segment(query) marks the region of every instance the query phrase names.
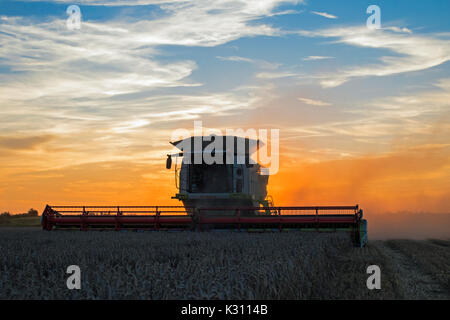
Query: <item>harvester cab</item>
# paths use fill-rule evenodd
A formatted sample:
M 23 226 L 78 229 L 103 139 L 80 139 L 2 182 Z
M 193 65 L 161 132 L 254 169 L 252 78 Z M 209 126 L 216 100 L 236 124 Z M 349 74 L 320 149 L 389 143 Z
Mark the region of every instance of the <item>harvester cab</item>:
M 170 169 L 172 162 L 172 157 L 175 157 L 175 181 L 178 192 L 173 198 L 182 201 L 184 206 L 200 208 L 211 207 L 253 207 L 266 206 L 269 202 L 267 194 L 268 175 L 264 175 L 264 168 L 253 160 L 252 156 L 262 144 L 259 140 L 255 140 L 233 136 L 211 136 L 207 137 L 192 137 L 171 143 L 182 152 L 168 155 L 166 167 Z M 182 158 L 180 168 L 177 161 L 180 156 Z

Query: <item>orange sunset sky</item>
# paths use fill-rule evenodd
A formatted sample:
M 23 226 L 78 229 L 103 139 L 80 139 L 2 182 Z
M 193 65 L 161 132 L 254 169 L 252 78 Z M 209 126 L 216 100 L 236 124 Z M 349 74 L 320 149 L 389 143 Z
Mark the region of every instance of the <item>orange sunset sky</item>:
M 46 205 L 179 205 L 171 198 L 176 192 L 173 170 L 165 170 L 166 154 L 175 151 L 169 143 L 174 130 L 181 128 L 193 131 L 194 121 L 202 120 L 204 128 L 227 129 L 280 129 L 280 171 L 269 178 L 269 191 L 276 205 L 360 205 L 379 230 L 407 212 L 433 215 L 450 213 L 450 30 L 448 19 L 439 19 L 449 4 L 422 7 L 409 1 L 380 2 L 383 18 L 382 28 L 373 30 L 367 27 L 366 1 L 358 1 L 339 5 L 332 1 L 196 1 L 188 5 L 175 1 L 129 1 L 125 4 L 113 1 L 79 1 L 82 14 L 81 29 L 72 30 L 67 27 L 66 1 L 28 1 L 13 5 L 10 0 L 0 5 L 0 212 L 22 213 L 33 207 L 41 212 Z M 441 230 L 450 226 L 449 215 L 441 215 Z

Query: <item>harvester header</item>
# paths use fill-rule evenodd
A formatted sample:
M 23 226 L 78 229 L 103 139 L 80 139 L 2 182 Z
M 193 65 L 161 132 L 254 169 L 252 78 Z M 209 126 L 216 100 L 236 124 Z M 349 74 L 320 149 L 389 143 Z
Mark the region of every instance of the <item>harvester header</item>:
M 42 215 L 42 226 L 44 230 L 65 229 L 71 228 L 85 231 L 91 229 L 101 230 L 110 229 L 114 230 L 187 231 L 202 231 L 225 230 L 255 232 L 286 232 L 296 230 L 309 230 L 322 232 L 345 231 L 350 233 L 353 243 L 357 246 L 364 246 L 367 241 L 367 224 L 363 217 L 363 211 L 357 206 L 297 207 L 238 207 L 234 208 L 226 207 L 198 208 L 178 206 L 53 206 L 47 205 Z

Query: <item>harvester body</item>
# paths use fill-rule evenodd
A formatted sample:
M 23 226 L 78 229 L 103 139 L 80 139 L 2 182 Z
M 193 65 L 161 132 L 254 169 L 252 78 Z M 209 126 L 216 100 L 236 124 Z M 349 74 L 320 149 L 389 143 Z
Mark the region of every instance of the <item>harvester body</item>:
M 267 193 L 268 175 L 263 174 L 264 167 L 252 160 L 252 155 L 261 145 L 261 141 L 231 136 L 212 136 L 207 138 L 203 137 L 193 137 L 171 143 L 183 152 L 169 156 L 183 157 L 180 170 L 175 166 L 175 176 L 178 192 L 173 198 L 181 200 L 184 206 L 200 208 L 255 207 L 267 204 Z M 205 160 L 205 154 L 211 155 L 211 143 L 219 141 L 221 148 L 212 150 L 216 162 L 208 164 Z M 224 210 L 220 214 L 234 214 L 233 210 L 228 211 Z

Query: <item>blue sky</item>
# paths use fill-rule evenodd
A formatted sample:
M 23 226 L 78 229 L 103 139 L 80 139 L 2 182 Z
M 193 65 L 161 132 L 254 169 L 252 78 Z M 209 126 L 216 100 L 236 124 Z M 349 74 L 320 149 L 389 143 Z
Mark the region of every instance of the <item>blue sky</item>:
M 280 128 L 280 146 L 284 158 L 293 163 L 297 161 L 317 162 L 386 154 L 395 150 L 431 146 L 448 150 L 449 133 L 450 51 L 450 2 L 445 0 L 421 1 L 319 1 L 275 0 L 167 1 L 163 0 L 83 1 L 2 1 L 0 5 L 0 148 L 4 155 L 0 163 L 4 180 L 12 180 L 19 172 L 28 174 L 90 163 L 125 161 L 158 165 L 168 148 L 171 133 L 178 128 L 193 128 L 193 120 L 202 120 L 206 128 Z M 79 5 L 82 13 L 81 30 L 68 30 L 66 8 L 73 4 Z M 374 3 L 381 8 L 381 30 L 368 30 L 366 8 Z
M 50 94 L 31 96 L 32 101 L 46 100 L 46 111 L 51 112 L 51 107 L 71 85 L 81 91 L 86 86 L 89 92 L 93 84 L 85 84 L 92 73 L 99 87 L 103 81 L 106 87 L 95 92 L 68 94 L 67 98 L 85 102 L 76 112 L 78 116 L 91 113 L 100 113 L 114 122 L 116 116 L 122 118 L 123 113 L 101 108 L 101 104 L 110 101 L 123 101 L 142 106 L 147 98 L 168 96 L 201 100 L 210 95 L 229 95 L 233 99 L 242 100 L 248 110 L 263 108 L 263 104 L 250 106 L 248 94 L 258 94 L 256 90 L 262 90 L 292 100 L 283 102 L 288 113 L 294 113 L 306 105 L 304 113 L 313 115 L 307 121 L 335 121 L 337 116 L 352 117 L 340 111 L 359 107 L 380 97 L 393 96 L 419 90 L 432 90 L 433 86 L 448 75 L 448 54 L 449 20 L 445 17 L 450 8 L 449 1 L 378 1 L 382 16 L 382 29 L 369 33 L 365 27 L 367 17 L 366 8 L 373 3 L 369 1 L 285 1 L 275 0 L 239 2 L 181 1 L 59 1 L 1 1 L 0 8 L 3 51 L 0 55 L 1 81 L 12 86 L 12 92 L 22 86 L 45 92 L 39 85 L 45 72 L 50 72 L 54 82 L 63 87 L 53 101 Z M 78 4 L 82 12 L 82 30 L 68 31 L 63 27 L 67 16 L 65 11 L 69 4 Z M 214 118 L 215 111 L 212 106 L 207 112 L 193 111 L 192 118 Z M 5 49 L 16 30 L 22 37 L 13 41 L 20 51 Z M 333 106 L 335 110 L 309 110 L 309 106 Z M 68 84 L 60 83 L 69 73 L 78 75 Z M 281 118 L 278 127 L 288 125 L 291 117 Z M 159 68 L 161 73 L 155 76 L 143 73 Z M 114 82 L 111 78 L 124 76 L 131 79 Z M 134 63 L 141 63 L 145 70 L 135 70 Z M 124 42 L 124 34 L 131 35 L 134 39 Z M 50 53 L 45 47 L 45 43 L 55 46 Z M 230 104 L 228 111 L 235 115 L 235 110 Z M 118 61 L 125 50 L 126 59 Z M 110 54 L 104 63 L 101 57 Z M 174 105 L 171 110 L 176 113 L 178 107 Z M 427 48 L 433 55 L 428 57 Z M 4 96 L 8 98 L 7 86 Z M 84 53 L 77 56 L 81 49 Z

